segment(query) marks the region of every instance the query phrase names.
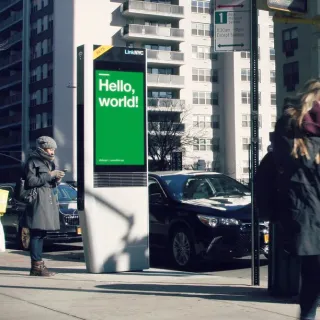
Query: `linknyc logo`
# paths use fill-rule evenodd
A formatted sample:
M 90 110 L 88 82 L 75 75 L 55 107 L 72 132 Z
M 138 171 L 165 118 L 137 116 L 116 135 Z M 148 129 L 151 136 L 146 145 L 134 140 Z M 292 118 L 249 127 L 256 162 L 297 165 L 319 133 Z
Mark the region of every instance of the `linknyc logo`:
M 138 50 L 132 50 L 126 49 L 125 52 L 126 55 L 138 55 L 142 56 L 144 55 L 144 51 Z

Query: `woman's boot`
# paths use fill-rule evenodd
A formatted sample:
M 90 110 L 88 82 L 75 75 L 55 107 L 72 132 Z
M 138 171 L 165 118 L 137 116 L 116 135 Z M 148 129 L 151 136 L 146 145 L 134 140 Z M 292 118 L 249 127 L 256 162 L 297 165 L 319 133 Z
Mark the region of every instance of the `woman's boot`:
M 32 261 L 31 264 L 30 276 L 35 276 L 50 277 L 55 275 L 55 273 L 53 272 L 49 272 L 49 271 L 46 267 L 43 261 Z

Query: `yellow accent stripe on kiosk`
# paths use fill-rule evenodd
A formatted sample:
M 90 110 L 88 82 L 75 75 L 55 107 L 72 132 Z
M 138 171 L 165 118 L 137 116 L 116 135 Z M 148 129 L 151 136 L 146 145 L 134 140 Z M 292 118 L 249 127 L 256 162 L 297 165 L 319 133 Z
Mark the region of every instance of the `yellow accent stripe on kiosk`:
M 106 52 L 110 50 L 113 46 L 111 45 L 102 45 L 100 46 L 96 49 L 93 51 L 93 59 L 95 59 L 99 57 Z

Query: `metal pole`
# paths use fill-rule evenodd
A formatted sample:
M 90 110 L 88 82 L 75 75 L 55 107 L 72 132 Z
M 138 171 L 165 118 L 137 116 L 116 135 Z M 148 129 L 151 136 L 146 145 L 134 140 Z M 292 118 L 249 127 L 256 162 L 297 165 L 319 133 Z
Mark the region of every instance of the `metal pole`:
M 256 286 L 260 285 L 260 256 L 259 233 L 259 222 L 257 208 L 255 198 L 254 178 L 256 173 L 259 162 L 259 143 L 258 106 L 258 83 L 259 79 L 258 70 L 258 23 L 257 0 L 251 0 L 251 53 L 250 57 L 251 69 L 251 171 L 251 176 L 250 178 L 251 182 L 252 216 L 252 273 L 252 285 Z

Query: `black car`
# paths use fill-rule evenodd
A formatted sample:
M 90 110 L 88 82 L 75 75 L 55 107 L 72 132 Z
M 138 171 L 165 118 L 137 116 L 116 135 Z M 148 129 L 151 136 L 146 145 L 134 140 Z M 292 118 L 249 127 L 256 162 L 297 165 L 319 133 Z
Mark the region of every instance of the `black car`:
M 49 231 L 45 239 L 45 244 L 49 244 L 58 242 L 81 241 L 82 239 L 78 212 L 77 209 L 77 190 L 71 186 L 65 183 L 61 183 L 55 190 L 56 195 L 59 203 L 60 225 L 60 230 L 56 231 Z M 18 248 L 26 250 L 29 249 L 30 239 L 29 229 L 24 226 L 24 215 L 26 207 L 25 205 L 14 198 L 14 191 L 15 183 L 7 183 L 5 184 L 0 184 L 0 189 L 4 189 L 9 191 L 9 194 L 7 207 L 7 211 L 1 220 L 2 222 L 5 234 L 6 240 L 16 242 Z
M 218 260 L 228 258 L 243 257 L 251 254 L 251 200 L 250 191 L 246 186 L 223 174 L 208 172 L 176 172 L 169 172 L 149 173 L 149 213 L 150 235 L 150 247 L 167 248 L 175 266 L 181 268 L 188 268 L 201 258 Z M 261 238 L 261 253 L 268 255 L 268 242 L 269 238 L 268 223 L 262 222 L 260 226 Z

